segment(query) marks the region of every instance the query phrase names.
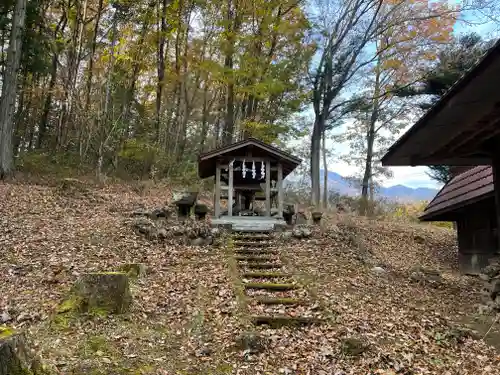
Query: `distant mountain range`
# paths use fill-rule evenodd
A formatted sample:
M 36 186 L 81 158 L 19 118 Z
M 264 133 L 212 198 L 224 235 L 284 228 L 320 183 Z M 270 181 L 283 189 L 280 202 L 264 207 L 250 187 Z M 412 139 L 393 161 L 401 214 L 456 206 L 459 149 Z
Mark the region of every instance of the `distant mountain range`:
M 419 187 L 417 188 L 413 188 L 402 185 L 393 185 L 395 186 L 381 187 L 376 193 L 377 196 L 392 200 L 403 201 L 420 201 L 424 200 L 429 201 L 435 197 L 439 190 L 430 188 Z M 329 171 L 328 174 L 328 183 L 329 189 L 336 191 L 343 195 L 356 196 L 360 194 L 360 189 L 352 186 L 350 184 L 343 176 L 335 172 Z M 320 172 L 322 183 L 323 179 L 324 171 L 322 169 Z
M 413 188 L 402 185 L 393 185 L 395 186 L 381 187 L 376 193 L 377 196 L 393 200 L 408 201 L 432 200 L 439 190 L 430 188 L 419 187 L 417 188 Z M 360 189 L 352 186 L 344 177 L 337 173 L 329 170 L 328 175 L 328 184 L 329 188 L 339 192 L 341 194 L 346 195 L 355 196 L 360 194 Z M 323 181 L 324 170 L 320 170 L 321 181 Z

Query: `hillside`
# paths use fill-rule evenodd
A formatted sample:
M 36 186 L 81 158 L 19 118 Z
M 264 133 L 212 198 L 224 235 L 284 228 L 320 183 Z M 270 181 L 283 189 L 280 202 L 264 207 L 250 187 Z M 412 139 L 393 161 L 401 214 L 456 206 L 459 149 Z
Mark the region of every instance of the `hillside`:
M 235 344 L 241 333 L 250 329 L 245 323 L 245 313 L 239 306 L 230 255 L 225 247 L 196 247 L 168 242 L 150 241 L 132 231 L 130 213 L 139 207 L 153 208 L 162 206 L 171 198 L 167 187 L 157 186 L 141 190 L 119 185 L 72 190 L 36 185 L 0 184 L 0 317 L 15 328 L 26 332 L 34 350 L 59 374 L 157 374 L 161 375 L 256 374 L 360 374 L 500 374 L 499 356 L 478 335 L 460 328 L 476 311 L 480 286 L 477 280 L 457 274 L 455 238 L 451 231 L 430 226 L 366 220 L 351 216 L 329 216 L 322 230 L 316 230 L 312 238 L 305 240 L 276 240 L 275 247 L 286 261 L 287 269 L 304 285 L 307 296 L 326 319 L 323 324 L 305 328 L 255 329 L 266 344 L 258 353 L 242 349 Z M 113 316 L 85 316 L 59 324 L 56 319 L 56 310 L 76 280 L 84 273 L 95 271 L 114 271 L 125 263 L 145 263 L 147 274 L 132 283 L 133 306 L 129 314 Z M 439 271 L 439 281 L 414 280 L 415 265 Z M 347 348 L 352 342 L 363 343 L 361 352 Z
M 392 186 L 382 186 L 377 193 L 378 197 L 386 198 L 390 200 L 407 201 L 428 201 L 434 198 L 438 191 L 437 189 L 426 188 L 424 187 L 413 188 L 402 185 L 394 185 Z M 348 181 L 344 177 L 337 173 L 329 170 L 328 175 L 328 181 L 329 187 L 343 195 L 355 196 L 360 194 L 358 189 L 350 185 Z M 323 181 L 324 171 L 321 169 L 321 181 Z

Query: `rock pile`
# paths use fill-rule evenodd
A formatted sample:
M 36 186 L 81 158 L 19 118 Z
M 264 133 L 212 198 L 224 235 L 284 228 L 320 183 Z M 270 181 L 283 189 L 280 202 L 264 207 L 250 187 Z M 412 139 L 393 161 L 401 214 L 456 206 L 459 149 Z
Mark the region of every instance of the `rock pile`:
M 175 211 L 169 206 L 165 206 L 163 207 L 154 209 L 150 211 L 145 209 L 146 208 L 140 208 L 132 212 L 132 216 L 135 217 L 139 218 L 143 217 L 155 220 L 162 218 L 169 219 L 174 215 Z
M 310 238 L 312 235 L 312 230 L 306 225 L 297 225 L 292 231 L 292 236 L 296 238 L 301 239 Z
M 188 219 L 182 222 L 171 219 L 173 213 L 164 208 L 151 211 L 141 210 L 134 211 L 133 216 L 132 226 L 137 233 L 143 235 L 148 239 L 176 243 L 186 244 L 196 246 L 203 246 L 210 245 L 214 242 L 214 238 L 218 237 L 219 232 L 214 230 L 207 222 Z
M 307 239 L 313 237 L 314 232 L 310 225 L 302 224 L 304 225 L 297 225 L 292 229 L 281 232 L 275 232 L 274 237 L 281 240 L 288 240 L 293 238 L 300 239 Z
M 410 276 L 411 281 L 416 282 L 423 282 L 435 287 L 439 286 L 443 282 L 443 278 L 439 272 L 435 270 L 425 268 L 420 266 L 417 266 L 412 269 Z
M 489 262 L 491 264 L 484 268 L 479 276 L 485 283 L 485 284 L 481 292 L 482 300 L 482 304 L 479 308 L 479 313 L 484 314 L 488 314 L 492 312 L 500 312 L 500 259 L 495 259 Z

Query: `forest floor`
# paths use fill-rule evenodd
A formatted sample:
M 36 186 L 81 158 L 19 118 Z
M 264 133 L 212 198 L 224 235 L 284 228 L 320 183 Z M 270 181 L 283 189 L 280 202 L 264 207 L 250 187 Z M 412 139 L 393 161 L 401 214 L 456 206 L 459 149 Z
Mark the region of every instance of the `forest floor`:
M 150 242 L 132 231 L 129 214 L 139 206 L 162 207 L 170 197 L 168 191 L 158 188 L 136 191 L 128 186 L 111 185 L 105 188 L 90 188 L 84 195 L 63 193 L 58 187 L 0 183 L 0 315 L 11 320 L 7 324 L 25 332 L 34 350 L 61 374 L 157 374 L 162 375 L 259 374 L 336 375 L 345 374 L 500 374 L 500 356 L 481 338 L 492 324 L 478 324 L 476 334 L 461 328 L 475 316 L 481 284 L 476 278 L 458 275 L 454 233 L 448 230 L 431 226 L 367 220 L 347 215 L 326 218 L 324 226 L 308 240 L 292 240 L 276 244 L 286 260 L 287 266 L 306 287 L 308 295 L 328 318 L 323 324 L 302 328 L 269 329 L 264 326 L 253 329 L 266 343 L 261 353 L 251 353 L 236 346 L 237 337 L 248 329 L 239 311 L 232 271 L 227 252 L 221 249 Z M 122 263 L 146 263 L 147 273 L 132 284 L 133 304 L 130 312 L 121 316 L 82 317 L 62 326 L 54 323 L 55 310 L 79 276 L 85 272 L 116 270 Z M 437 270 L 441 276 L 438 282 L 415 281 L 411 278 L 415 265 Z M 364 345 L 356 355 L 344 349 L 353 338 Z M 495 337 L 495 326 L 486 337 Z

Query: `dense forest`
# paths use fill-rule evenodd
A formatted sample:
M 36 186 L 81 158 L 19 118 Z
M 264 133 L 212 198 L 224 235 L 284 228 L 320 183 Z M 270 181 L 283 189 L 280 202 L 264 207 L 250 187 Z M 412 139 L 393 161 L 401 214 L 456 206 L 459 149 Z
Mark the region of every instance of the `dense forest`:
M 17 168 L 46 169 L 54 165 L 77 169 L 84 173 L 140 178 L 183 176 L 194 176 L 197 154 L 251 135 L 286 148 L 290 140 L 307 137 L 305 154 L 310 161 L 306 172 L 311 175 L 313 203 L 320 203 L 320 164 L 329 152 L 325 144 L 333 129 L 345 129 L 339 137 L 351 144 L 350 161 L 360 169 L 355 176 L 365 197 L 387 171 L 379 163 L 379 158 L 389 144 L 420 112 L 429 95 L 436 97 L 480 57 L 489 44 L 478 35 L 458 36 L 453 33 L 456 24 L 464 21 L 466 12 L 475 12 L 490 21 L 497 1 L 474 1 L 452 6 L 448 1 L 412 0 L 211 0 L 6 0 L 0 4 L 0 70 L 1 74 L 0 133 L 0 176 L 8 176 Z M 438 90 L 433 85 L 438 79 L 442 84 Z M 473 44 L 464 50 L 466 41 Z

